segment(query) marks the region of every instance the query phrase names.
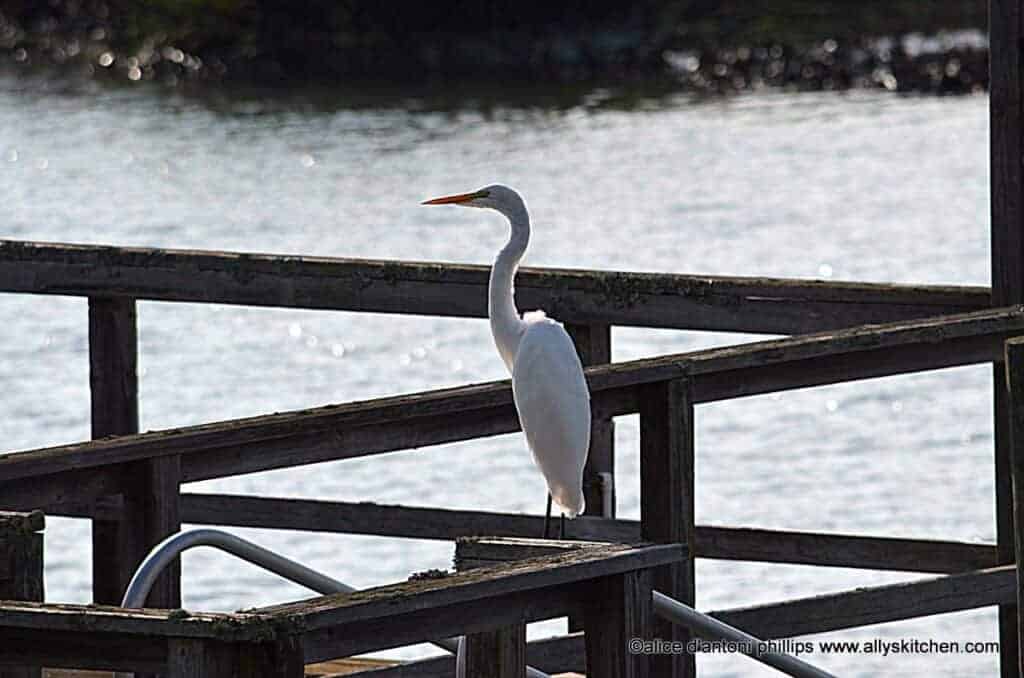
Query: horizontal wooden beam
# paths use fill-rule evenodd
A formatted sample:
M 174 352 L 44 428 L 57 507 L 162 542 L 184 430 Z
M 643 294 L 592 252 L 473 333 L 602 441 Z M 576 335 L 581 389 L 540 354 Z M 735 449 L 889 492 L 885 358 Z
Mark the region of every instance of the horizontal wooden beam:
M 369 502 L 346 502 L 233 495 L 184 493 L 182 497 L 182 520 L 187 523 L 243 527 L 254 527 L 440 540 L 454 540 L 460 537 L 484 535 L 499 535 L 511 537 L 537 537 L 543 533 L 544 516 L 523 514 L 378 504 Z M 639 541 L 639 526 L 637 522 L 585 516 L 566 522 L 567 538 L 590 539 L 622 543 Z
M 348 502 L 232 495 L 187 493 L 182 495 L 182 520 L 187 523 L 445 540 L 484 535 L 533 538 L 543 533 L 543 516 L 534 515 Z M 833 534 L 697 525 L 695 554 L 704 558 L 936 573 L 964 572 L 996 565 L 995 545 L 932 540 Z M 635 542 L 640 538 L 639 522 L 583 516 L 566 523 L 566 538 L 626 543 Z
M 0 456 L 0 507 L 8 507 L 7 494 L 21 492 L 21 484 L 7 481 L 180 454 L 184 482 L 450 442 L 517 430 L 518 426 L 508 380 L 229 421 L 62 446 Z M 637 411 L 637 386 L 692 375 L 695 401 L 702 402 L 806 386 L 1000 359 L 1003 340 L 1024 333 L 1024 313 L 1019 306 L 967 314 L 864 327 L 593 367 L 586 369 L 595 410 L 603 416 Z
M 272 619 L 283 619 L 303 630 L 301 638 L 307 663 L 442 637 L 489 630 L 505 626 L 565 615 L 581 609 L 588 590 L 580 587 L 593 582 L 677 561 L 686 554 L 682 544 L 630 546 L 607 544 L 559 555 L 529 559 L 435 578 L 419 579 L 394 585 L 257 609 L 251 612 Z
M 393 618 L 418 610 L 439 609 L 458 604 L 487 601 L 496 595 L 541 590 L 673 563 L 685 557 L 685 546 L 678 544 L 641 545 L 602 544 L 557 555 L 532 558 L 488 568 L 481 568 L 440 577 L 415 579 L 407 582 L 346 593 L 327 595 L 303 601 L 247 610 L 246 614 L 275 619 L 283 619 L 305 631 L 333 628 L 342 623 L 359 623 L 382 618 Z M 438 633 L 450 635 L 447 629 L 438 629 Z
M 488 266 L 458 264 L 346 259 L 230 252 L 174 250 L 0 240 L 0 291 L 81 296 L 109 296 L 156 300 L 465 317 L 486 317 Z M 516 281 L 517 298 L 521 308 L 542 308 L 562 322 L 780 334 L 795 334 L 856 325 L 978 310 L 991 306 L 989 289 L 981 287 L 932 286 L 555 269 L 521 268 Z
M 268 640 L 268 633 L 275 630 L 287 631 L 287 624 L 276 627 L 266 617 L 254 614 L 228 613 L 196 613 L 179 610 L 149 609 L 128 609 L 114 606 L 40 603 L 0 600 L 0 641 L 8 633 L 35 630 L 51 633 L 87 631 L 110 636 L 168 637 L 223 640 L 228 641 L 257 641 Z
M 997 561 L 996 545 L 936 540 L 803 532 L 697 525 L 695 551 L 698 557 L 717 559 L 839 567 L 885 571 L 899 571 L 944 574 L 972 571 L 995 566 Z
M 129 671 L 164 672 L 167 667 L 167 639 L 141 635 L 129 635 L 89 630 L 87 626 L 75 631 L 32 628 L 0 627 L 0 666 L 44 666 L 50 669 L 88 669 L 108 671 Z M 5 675 L 0 667 L 0 675 Z
M 759 638 L 772 639 L 833 631 L 1016 602 L 1016 568 L 1011 565 L 905 583 L 864 588 L 758 606 L 718 611 L 710 614 Z

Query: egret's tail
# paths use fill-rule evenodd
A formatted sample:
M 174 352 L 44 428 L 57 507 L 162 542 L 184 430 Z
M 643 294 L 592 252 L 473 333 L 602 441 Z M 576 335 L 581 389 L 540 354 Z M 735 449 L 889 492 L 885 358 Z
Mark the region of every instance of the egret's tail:
M 573 489 L 562 489 L 552 492 L 552 496 L 554 501 L 563 511 L 566 516 L 571 519 L 584 512 L 585 508 L 585 499 L 581 488 Z

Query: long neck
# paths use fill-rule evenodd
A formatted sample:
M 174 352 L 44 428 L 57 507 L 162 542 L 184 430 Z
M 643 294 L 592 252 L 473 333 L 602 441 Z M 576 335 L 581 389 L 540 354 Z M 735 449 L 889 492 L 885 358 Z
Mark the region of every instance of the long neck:
M 511 373 L 524 325 L 515 306 L 513 291 L 514 276 L 519 263 L 528 245 L 530 234 L 530 225 L 528 213 L 524 209 L 506 214 L 510 223 L 510 239 L 499 253 L 492 267 L 489 283 L 489 316 L 492 332 L 498 351 Z

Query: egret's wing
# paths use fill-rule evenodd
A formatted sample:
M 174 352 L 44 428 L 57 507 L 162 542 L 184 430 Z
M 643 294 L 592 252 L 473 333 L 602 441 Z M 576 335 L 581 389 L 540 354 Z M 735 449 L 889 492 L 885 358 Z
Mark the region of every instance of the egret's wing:
M 578 355 L 570 337 L 561 325 L 551 320 L 539 318 L 528 323 L 517 352 L 513 368 L 513 388 L 515 402 L 523 429 L 535 460 L 544 475 L 553 498 L 572 518 L 583 510 L 582 476 L 589 446 L 591 416 L 589 394 Z

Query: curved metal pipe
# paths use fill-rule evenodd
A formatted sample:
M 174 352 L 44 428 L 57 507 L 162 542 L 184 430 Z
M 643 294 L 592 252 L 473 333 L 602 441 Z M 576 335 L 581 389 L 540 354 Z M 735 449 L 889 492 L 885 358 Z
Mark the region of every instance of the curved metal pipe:
M 199 546 L 209 546 L 232 554 L 321 594 L 350 593 L 357 590 L 341 582 L 230 533 L 219 530 L 204 528 L 180 532 L 165 539 L 150 552 L 133 575 L 122 601 L 122 607 L 131 608 L 143 607 L 150 591 L 160 573 L 184 551 Z M 757 651 L 764 644 L 759 639 L 700 612 L 658 591 L 653 591 L 653 606 L 655 614 L 671 622 L 689 628 L 702 637 L 736 642 L 739 647 L 751 650 L 747 654 L 758 661 L 798 678 L 831 678 L 835 677 L 791 655 Z M 456 677 L 461 678 L 465 671 L 464 636 L 431 641 L 436 645 L 456 655 Z M 546 674 L 532 667 L 527 667 L 528 678 L 550 678 Z
M 242 559 L 260 566 L 284 578 L 323 594 L 354 592 L 354 588 L 262 547 L 227 532 L 205 528 L 180 532 L 167 538 L 154 547 L 136 570 L 124 595 L 121 606 L 128 608 L 144 608 L 145 601 L 157 578 L 183 551 L 199 546 L 209 546 L 232 554 Z
M 797 678 L 834 678 L 836 677 L 791 655 L 771 652 L 762 652 L 758 649 L 766 644 L 756 637 L 700 612 L 658 591 L 653 591 L 653 607 L 655 614 L 670 622 L 687 627 L 703 638 L 714 639 L 735 642 L 743 653 L 760 662 Z
M 180 532 L 165 539 L 153 548 L 136 570 L 124 595 L 121 606 L 127 608 L 142 608 L 159 574 L 184 551 L 199 546 L 209 546 L 229 553 L 321 594 L 350 593 L 356 589 L 296 562 L 230 533 L 215 529 L 203 528 Z M 435 645 L 452 653 L 457 653 L 463 637 L 432 640 Z M 548 675 L 532 667 L 527 667 L 528 678 L 550 678 Z

